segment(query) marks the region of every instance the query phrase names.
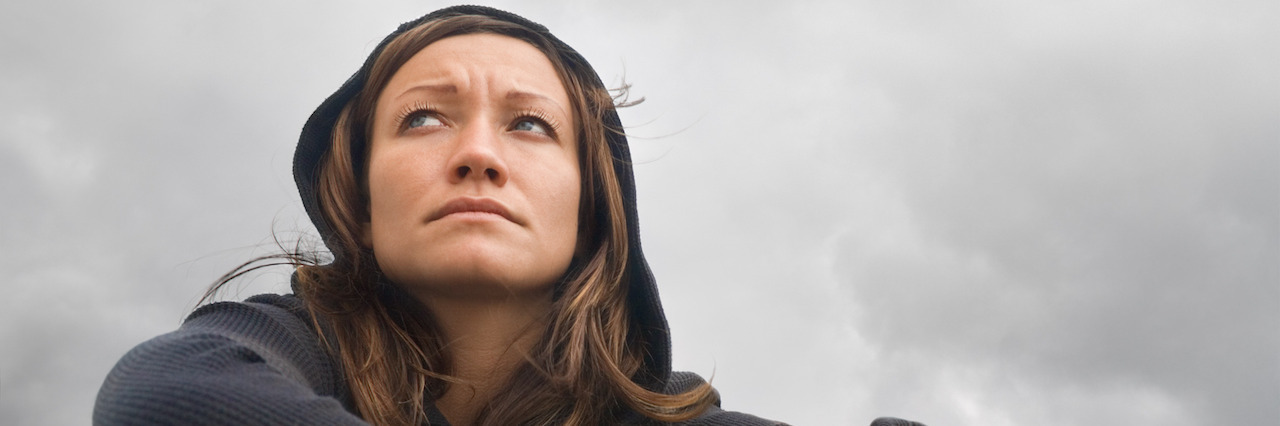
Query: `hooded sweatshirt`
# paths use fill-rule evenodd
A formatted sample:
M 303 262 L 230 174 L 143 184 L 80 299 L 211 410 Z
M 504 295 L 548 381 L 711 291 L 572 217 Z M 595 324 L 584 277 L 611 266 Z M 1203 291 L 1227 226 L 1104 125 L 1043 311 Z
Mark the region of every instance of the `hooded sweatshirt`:
M 241 302 L 222 302 L 203 306 L 192 313 L 178 330 L 142 343 L 124 356 L 109 374 L 98 393 L 93 419 L 96 425 L 131 424 L 302 424 L 313 425 L 365 424 L 356 413 L 338 361 L 323 348 L 304 303 L 294 295 L 258 295 Z M 705 382 L 694 373 L 672 373 L 669 329 L 659 300 L 656 284 L 640 247 L 634 180 L 626 137 L 620 132 L 606 132 L 625 206 L 629 247 L 627 263 L 628 301 L 633 326 L 640 332 L 647 354 L 637 382 L 647 388 L 673 394 L 688 390 Z M 562 61 L 569 67 L 582 67 L 594 79 L 585 83 L 598 88 L 605 88 L 586 60 L 540 25 L 510 13 L 480 6 L 459 6 L 442 9 L 400 26 L 377 46 L 361 68 L 318 107 L 303 127 L 294 158 L 294 177 L 305 208 L 323 240 L 330 242 L 335 233 L 321 214 L 317 188 L 320 165 L 329 147 L 334 124 L 342 108 L 362 89 L 375 58 L 395 36 L 422 23 L 452 15 L 475 14 L 516 23 L 541 33 L 558 46 Z M 717 404 L 689 424 L 757 425 L 777 423 L 741 413 L 722 411 Z M 449 424 L 442 414 L 431 403 L 427 403 L 430 424 Z M 607 128 L 622 129 L 617 113 L 611 109 L 603 116 Z M 633 415 L 626 419 L 649 423 L 643 416 Z M 362 148 L 356 146 L 357 162 Z

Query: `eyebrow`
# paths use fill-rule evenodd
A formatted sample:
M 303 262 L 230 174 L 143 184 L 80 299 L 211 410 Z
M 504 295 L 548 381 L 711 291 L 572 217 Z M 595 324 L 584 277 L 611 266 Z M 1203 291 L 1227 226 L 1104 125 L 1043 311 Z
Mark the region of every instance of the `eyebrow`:
M 424 84 L 411 87 L 403 91 L 403 92 L 396 96 L 396 100 L 413 92 L 422 91 L 434 92 L 446 94 L 454 94 L 458 93 L 458 89 L 456 85 L 450 84 Z
M 513 90 L 506 93 L 506 99 L 510 100 L 519 99 L 534 99 L 547 101 L 556 104 L 554 100 L 547 96 L 535 93 Z
M 458 89 L 457 85 L 445 83 L 446 84 L 424 84 L 411 87 L 407 89 L 395 97 L 395 99 L 401 98 L 411 93 L 421 91 L 435 92 L 442 94 L 458 94 Z M 562 113 L 568 113 L 563 109 L 566 107 L 548 96 L 536 93 L 517 90 L 511 90 L 504 96 L 508 100 L 537 100 L 544 101 L 561 109 Z
M 559 110 L 560 114 L 570 117 L 572 116 L 567 109 L 568 105 L 562 105 L 558 102 L 550 97 L 541 94 L 516 90 L 511 90 L 505 96 L 507 100 L 535 100 L 544 102 L 554 107 Z

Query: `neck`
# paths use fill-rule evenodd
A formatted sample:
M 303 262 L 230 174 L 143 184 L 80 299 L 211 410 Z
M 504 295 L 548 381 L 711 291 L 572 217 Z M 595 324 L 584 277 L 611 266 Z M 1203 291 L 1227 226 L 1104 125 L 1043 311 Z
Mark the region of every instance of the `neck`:
M 461 425 L 474 424 L 479 412 L 507 382 L 513 373 L 524 361 L 526 356 L 542 336 L 552 299 L 550 291 L 530 296 L 517 295 L 501 298 L 466 298 L 416 295 L 430 309 L 443 334 L 442 338 L 452 366 L 451 375 L 464 382 L 449 386 L 444 395 L 436 401 L 436 406 L 454 424 Z

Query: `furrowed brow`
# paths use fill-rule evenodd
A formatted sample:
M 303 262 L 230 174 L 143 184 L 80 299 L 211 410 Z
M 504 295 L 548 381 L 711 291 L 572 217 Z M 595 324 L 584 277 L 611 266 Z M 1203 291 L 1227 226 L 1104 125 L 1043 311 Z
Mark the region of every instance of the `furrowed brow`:
M 458 94 L 458 86 L 451 84 L 424 84 L 411 87 L 395 97 L 398 99 L 412 93 L 423 91 L 441 94 Z

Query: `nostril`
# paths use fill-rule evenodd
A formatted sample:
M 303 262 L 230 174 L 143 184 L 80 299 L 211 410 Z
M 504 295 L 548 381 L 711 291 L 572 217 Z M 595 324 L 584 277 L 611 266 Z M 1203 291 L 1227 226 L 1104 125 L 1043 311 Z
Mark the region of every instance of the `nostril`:
M 498 171 L 490 168 L 485 170 L 486 176 L 490 179 L 495 181 L 498 177 Z
M 457 168 L 456 172 L 458 177 L 460 178 L 464 178 L 468 175 L 470 170 L 469 166 L 461 166 Z

